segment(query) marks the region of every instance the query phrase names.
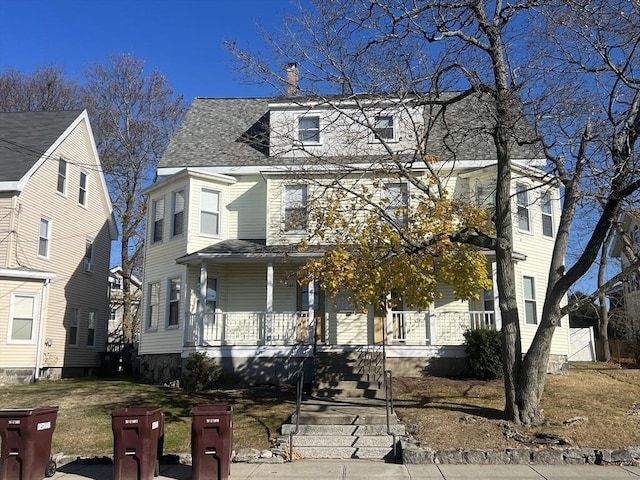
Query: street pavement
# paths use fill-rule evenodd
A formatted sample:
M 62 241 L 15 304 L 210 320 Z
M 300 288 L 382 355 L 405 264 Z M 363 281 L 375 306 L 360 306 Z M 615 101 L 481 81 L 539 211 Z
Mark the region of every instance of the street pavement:
M 303 459 L 291 463 L 277 464 L 264 464 L 232 463 L 229 480 L 266 480 L 270 479 L 289 480 L 373 480 L 377 479 L 394 480 L 461 480 L 465 479 L 484 480 L 508 479 L 513 480 L 561 480 L 574 479 L 589 480 L 640 479 L 640 467 L 585 465 L 405 465 L 365 460 L 317 460 Z M 83 479 L 106 480 L 113 480 L 113 465 L 75 462 L 59 467 L 52 480 L 79 480 Z M 160 474 L 155 480 L 191 480 L 191 467 L 187 465 L 161 465 Z M 211 479 L 218 478 L 212 475 Z

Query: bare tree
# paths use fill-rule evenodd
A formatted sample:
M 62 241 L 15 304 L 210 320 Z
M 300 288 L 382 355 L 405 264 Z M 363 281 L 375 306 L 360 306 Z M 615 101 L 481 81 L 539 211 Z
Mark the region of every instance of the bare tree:
M 450 1 L 434 0 L 327 0 L 313 2 L 313 7 L 289 18 L 281 35 L 265 33 L 270 51 L 252 55 L 230 44 L 243 72 L 280 86 L 287 83 L 280 73 L 282 64 L 299 62 L 300 95 L 312 95 L 317 103 L 342 114 L 348 114 L 331 93 L 358 103 L 357 93 L 367 92 L 402 109 L 410 95 L 414 104 L 437 106 L 424 116 L 426 125 L 421 132 L 416 124 L 417 146 L 401 151 L 388 144 L 386 162 L 392 161 L 394 169 L 413 183 L 408 167 L 422 161 L 422 168 L 431 168 L 427 154 L 430 136 L 442 131 L 445 112 L 472 94 L 483 100 L 487 114 L 482 124 L 467 126 L 468 137 L 476 130 L 492 138 L 497 160 L 495 233 L 476 229 L 451 233 L 451 239 L 496 251 L 498 295 L 503 327 L 506 416 L 517 423 L 531 424 L 543 420 L 540 404 L 553 332 L 571 306 L 563 306 L 569 289 L 592 267 L 611 229 L 619 208 L 636 197 L 640 186 L 637 146 L 640 133 L 640 31 L 640 8 L 637 2 L 614 0 L 544 2 L 532 0 L 510 2 L 477 0 Z M 514 152 L 528 143 L 542 149 L 549 164 L 546 180 L 562 187 L 562 211 L 549 271 L 542 317 L 533 342 L 523 357 L 513 258 L 511 189 Z M 572 225 L 586 207 L 595 220 L 575 250 L 573 264 L 566 266 Z M 375 133 L 375 128 L 364 107 L 349 120 Z M 535 136 L 522 135 L 521 126 L 524 120 L 535 128 Z M 442 101 L 442 94 L 451 89 L 460 93 Z M 455 162 L 456 145 L 450 145 L 449 154 Z M 406 238 L 408 250 L 420 241 Z M 319 158 L 315 163 L 332 164 L 330 158 Z M 421 186 L 426 193 L 434 191 L 433 185 Z M 444 121 L 444 137 L 452 136 Z
M 182 118 L 185 106 L 181 95 L 176 95 L 168 83 L 164 75 L 157 71 L 145 73 L 143 61 L 128 54 L 111 55 L 108 64 L 96 64 L 86 71 L 86 99 L 96 134 L 96 142 L 112 199 L 115 214 L 121 228 L 121 240 L 120 257 L 123 276 L 123 337 L 126 346 L 132 344 L 135 331 L 132 323 L 130 286 L 131 274 L 140 269 L 144 244 L 146 204 L 141 192 L 154 178 L 157 162 Z

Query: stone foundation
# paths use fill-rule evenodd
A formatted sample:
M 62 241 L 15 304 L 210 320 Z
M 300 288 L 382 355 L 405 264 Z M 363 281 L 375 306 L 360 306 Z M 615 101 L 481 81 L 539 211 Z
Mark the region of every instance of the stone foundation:
M 33 382 L 35 377 L 33 368 L 0 368 L 0 385 L 11 385 L 28 384 Z
M 180 354 L 154 354 L 152 355 L 140 355 L 137 360 L 136 377 L 140 382 L 145 383 L 158 385 L 167 384 L 173 384 L 180 381 L 183 366 L 182 359 Z

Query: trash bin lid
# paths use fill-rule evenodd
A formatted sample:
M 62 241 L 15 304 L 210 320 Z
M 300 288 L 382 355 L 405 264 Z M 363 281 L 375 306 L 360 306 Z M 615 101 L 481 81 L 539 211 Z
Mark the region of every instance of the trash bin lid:
M 161 412 L 161 408 L 154 406 L 134 406 L 132 407 L 127 407 L 113 411 L 111 415 L 112 417 L 127 416 L 148 416 L 155 415 Z
M 222 414 L 232 412 L 232 406 L 225 404 L 203 404 L 195 406 L 191 409 L 191 415 L 201 415 Z
M 59 407 L 55 406 L 50 406 L 48 407 L 22 408 L 12 408 L 0 409 L 0 418 L 13 417 L 25 417 L 34 415 L 38 415 L 50 413 L 57 413 Z

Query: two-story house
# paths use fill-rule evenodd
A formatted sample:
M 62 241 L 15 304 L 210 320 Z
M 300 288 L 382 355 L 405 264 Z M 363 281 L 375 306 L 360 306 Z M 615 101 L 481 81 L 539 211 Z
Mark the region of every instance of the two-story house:
M 110 310 L 108 325 L 108 349 L 115 352 L 121 351 L 124 340 L 123 336 L 124 310 L 124 306 L 125 292 L 123 286 L 123 272 L 122 267 L 117 266 L 110 269 L 109 280 L 109 312 Z M 129 322 L 136 335 L 139 330 L 140 303 L 142 284 L 141 280 L 135 275 L 131 275 L 128 294 L 130 302 Z
M 99 353 L 105 350 L 108 315 L 108 279 L 111 242 L 118 236 L 111 205 L 88 117 L 86 111 L 42 112 L 0 113 L 0 382 L 5 383 L 32 381 L 42 378 L 56 378 L 89 374 L 99 366 Z
M 494 290 L 478 292 L 478 300 L 458 301 L 451 287 L 442 284 L 439 296 L 427 311 L 414 311 L 397 302 L 385 310 L 356 308 L 347 292 L 332 299 L 313 282 L 300 285 L 295 272 L 307 259 L 323 254 L 322 244 L 310 244 L 302 252 L 297 245 L 306 236 L 311 204 L 332 181 L 370 185 L 374 201 L 393 191 L 395 200 L 384 204 L 395 212 L 412 207 L 416 193 L 405 175 L 412 175 L 426 184 L 436 171 L 449 195 L 491 208 L 495 186 L 496 150 L 481 123 L 487 120 L 485 107 L 471 97 L 434 116 L 434 104 L 401 101 L 385 103 L 365 95 L 321 100 L 307 97 L 251 98 L 196 98 L 159 164 L 157 182 L 147 188 L 149 218 L 145 258 L 140 352 L 143 378 L 156 383 L 179 379 L 182 363 L 191 352 L 204 351 L 217 360 L 225 370 L 253 382 L 288 381 L 301 364 L 311 372 L 314 358 L 326 352 L 365 351 L 385 340 L 386 365 L 397 375 L 418 375 L 424 372 L 459 373 L 464 367 L 463 333 L 470 328 L 501 328 L 501 321 Z M 543 179 L 544 157 L 531 146 L 514 142 L 513 204 L 516 275 L 524 351 L 533 339 L 540 317 L 560 209 L 559 189 Z M 568 356 L 568 322 L 562 322 L 553 339 L 552 357 L 562 363 Z M 397 164 L 389 163 L 390 152 L 407 157 L 404 176 L 397 176 Z M 495 276 L 493 252 L 486 252 L 487 277 Z M 419 161 L 413 161 L 428 129 L 429 139 Z

